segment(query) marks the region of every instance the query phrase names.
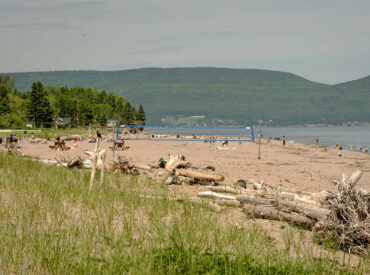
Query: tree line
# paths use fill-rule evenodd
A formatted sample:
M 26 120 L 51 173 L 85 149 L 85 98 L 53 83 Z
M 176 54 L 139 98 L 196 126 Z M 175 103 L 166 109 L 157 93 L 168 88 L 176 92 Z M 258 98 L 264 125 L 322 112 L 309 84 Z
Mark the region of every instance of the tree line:
M 20 92 L 14 87 L 15 80 L 8 77 L 0 75 L 0 128 L 24 128 L 26 120 L 32 120 L 36 127 L 53 127 L 56 117 L 67 117 L 71 118 L 71 127 L 85 126 L 91 124 L 99 124 L 104 127 L 108 118 L 117 119 L 120 124 L 128 124 L 145 125 L 146 117 L 143 106 L 140 104 L 138 110 L 122 97 L 117 96 L 112 92 L 99 91 L 95 89 L 83 87 L 77 87 L 71 88 L 63 87 L 45 86 L 39 81 L 33 83 L 30 90 L 25 92 Z

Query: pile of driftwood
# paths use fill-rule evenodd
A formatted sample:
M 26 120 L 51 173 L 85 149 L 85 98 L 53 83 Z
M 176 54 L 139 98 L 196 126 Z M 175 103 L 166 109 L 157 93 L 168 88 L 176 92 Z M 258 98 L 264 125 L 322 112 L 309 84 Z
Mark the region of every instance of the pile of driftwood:
M 169 154 L 169 160 L 161 160 L 155 165 L 145 165 L 135 164 L 131 162 L 126 158 L 122 156 L 117 156 L 113 163 L 113 169 L 120 169 L 123 173 L 132 175 L 145 174 L 164 181 L 168 184 L 180 184 L 184 183 L 191 184 L 218 185 L 220 181 L 224 181 L 224 176 L 214 173 L 215 168 L 210 166 L 203 168 L 194 167 L 183 155 Z
M 56 161 L 42 161 L 52 164 L 56 164 L 68 168 L 73 168 L 75 167 L 92 169 L 92 179 L 95 175 L 95 170 L 102 170 L 104 174 L 104 169 L 115 171 L 119 170 L 128 175 L 146 175 L 155 179 L 163 181 L 169 184 L 180 184 L 184 183 L 189 184 L 217 185 L 224 180 L 224 176 L 215 173 L 215 167 L 209 166 L 204 168 L 194 167 L 183 155 L 169 154 L 169 160 L 161 160 L 155 165 L 145 165 L 134 163 L 124 156 L 118 156 L 111 162 L 106 162 L 106 150 L 99 150 L 99 141 L 97 141 L 97 145 L 95 151 L 93 152 L 86 151 L 85 153 L 91 158 L 86 160 L 79 156 L 68 158 L 59 150 L 59 157 L 54 160 Z M 93 184 L 93 179 L 91 181 L 91 187 Z
M 206 186 L 207 191 L 199 192 L 198 196 L 204 198 L 213 198 L 218 205 L 238 206 L 243 208 L 244 212 L 251 217 L 291 222 L 309 228 L 313 228 L 317 239 L 322 241 L 329 236 L 336 236 L 339 247 L 351 253 L 364 254 L 369 254 L 370 232 L 370 218 L 369 214 L 370 202 L 370 196 L 363 190 L 354 190 L 353 188 L 363 173 L 357 170 L 350 178 L 343 177 L 343 180 L 330 192 L 324 191 L 317 193 L 311 193 L 282 188 L 278 186 L 266 184 L 258 182 L 253 183 L 253 190 L 242 189 L 225 186 Z M 215 208 L 215 204 L 211 204 L 211 208 Z
M 369 255 L 370 245 L 370 217 L 369 213 L 370 205 L 370 194 L 368 194 L 363 190 L 359 190 L 353 189 L 361 176 L 361 172 L 356 172 L 349 179 L 343 175 L 343 179 L 336 186 L 326 197 L 326 202 L 329 206 L 330 212 L 326 219 L 317 223 L 314 229 L 316 237 L 321 241 L 329 239 L 336 242 L 340 248 L 350 253 Z

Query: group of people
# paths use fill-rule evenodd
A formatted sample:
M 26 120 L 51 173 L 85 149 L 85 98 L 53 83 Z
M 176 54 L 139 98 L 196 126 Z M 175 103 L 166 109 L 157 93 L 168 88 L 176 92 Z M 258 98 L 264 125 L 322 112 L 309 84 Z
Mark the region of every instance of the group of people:
M 0 137 L 0 144 L 2 144 L 4 142 L 8 144 L 11 143 L 9 144 L 17 143 L 18 141 L 18 137 L 16 135 L 12 134 L 8 137 L 4 137 L 6 138 Z
M 360 145 L 361 146 L 356 149 L 360 152 L 368 153 L 368 147 L 369 146 L 365 145 L 366 146 Z M 343 150 L 343 148 L 339 143 L 338 141 L 335 146 L 336 149 L 339 150 Z M 348 146 L 348 150 L 353 151 L 353 147 L 351 144 Z

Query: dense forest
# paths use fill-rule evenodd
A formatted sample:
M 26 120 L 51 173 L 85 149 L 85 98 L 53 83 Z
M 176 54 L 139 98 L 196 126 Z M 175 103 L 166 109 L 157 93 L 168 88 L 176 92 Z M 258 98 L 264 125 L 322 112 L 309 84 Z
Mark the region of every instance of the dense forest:
M 199 125 L 228 124 L 239 124 L 243 125 L 256 124 L 259 119 L 271 125 L 316 124 L 340 124 L 348 122 L 370 122 L 370 76 L 357 80 L 335 85 L 330 85 L 313 82 L 293 74 L 283 72 L 263 70 L 215 68 L 145 68 L 141 69 L 116 71 L 69 71 L 14 73 L 10 75 L 16 79 L 16 87 L 20 90 L 28 89 L 34 80 L 38 80 L 48 85 L 54 85 L 66 87 L 85 86 L 108 91 L 113 91 L 136 105 L 143 104 L 148 118 L 147 124 L 195 124 Z
M 144 109 L 142 105 L 139 106 L 138 110 L 122 97 L 116 95 L 112 92 L 99 91 L 95 89 L 82 87 L 67 88 L 67 87 L 44 86 L 40 81 L 32 83 L 29 91 L 18 91 L 15 87 L 15 79 L 8 76 L 0 76 L 0 128 L 21 128 L 25 127 L 25 121 L 29 120 L 34 122 L 35 127 L 52 127 L 56 118 L 61 117 L 66 117 L 71 119 L 71 127 L 84 126 L 94 123 L 104 126 L 109 118 L 117 119 L 122 124 L 133 124 L 144 125 L 146 119 Z

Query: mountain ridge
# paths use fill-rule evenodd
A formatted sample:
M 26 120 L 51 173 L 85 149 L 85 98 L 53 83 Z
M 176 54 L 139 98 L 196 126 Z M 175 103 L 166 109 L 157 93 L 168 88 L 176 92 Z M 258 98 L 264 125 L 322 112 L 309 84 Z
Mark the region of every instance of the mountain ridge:
M 176 68 L 162 68 L 153 67 L 149 68 L 109 71 L 87 70 L 10 73 L 5 74 L 16 79 L 15 85 L 18 90 L 28 90 L 33 81 L 40 81 L 47 86 L 65 86 L 69 87 L 82 86 L 95 88 L 100 90 L 113 91 L 117 94 L 122 96 L 134 104 L 143 104 L 148 118 L 148 124 L 243 124 L 254 124 L 260 119 L 274 125 L 309 124 L 339 124 L 352 121 L 370 122 L 370 112 L 366 102 L 370 102 L 370 76 L 359 79 L 333 85 L 311 81 L 293 73 L 269 70 L 253 69 L 241 69 L 210 67 Z M 203 115 L 207 118 L 201 121 L 193 121 L 189 118 L 196 114 Z

